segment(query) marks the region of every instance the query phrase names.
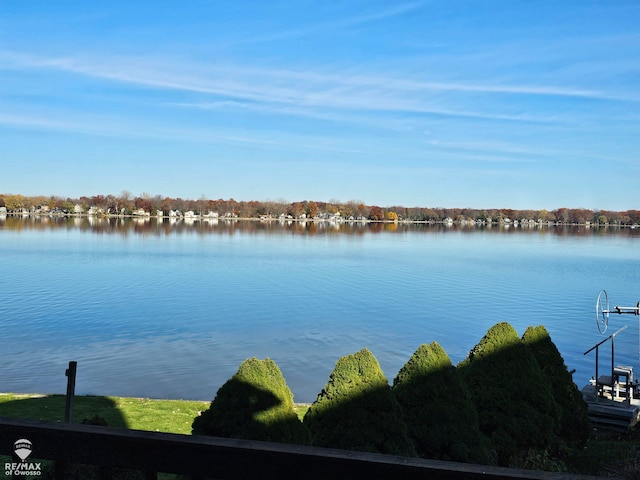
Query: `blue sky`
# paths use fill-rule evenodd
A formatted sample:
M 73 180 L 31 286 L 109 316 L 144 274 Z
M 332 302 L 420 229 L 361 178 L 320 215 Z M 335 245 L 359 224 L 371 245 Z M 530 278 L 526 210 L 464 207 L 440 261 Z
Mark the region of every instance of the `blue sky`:
M 72 196 L 128 192 L 187 198 L 234 198 L 238 200 L 359 200 L 368 204 L 443 207 L 553 209 L 561 207 L 621 210 L 640 208 L 640 1 L 555 0 L 545 1 L 238 1 L 0 1 L 0 193 Z

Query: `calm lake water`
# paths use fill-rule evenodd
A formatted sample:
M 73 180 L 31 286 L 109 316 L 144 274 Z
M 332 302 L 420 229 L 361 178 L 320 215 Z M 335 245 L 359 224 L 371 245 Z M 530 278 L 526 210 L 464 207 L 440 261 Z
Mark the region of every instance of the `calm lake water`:
M 594 308 L 599 289 L 607 288 L 611 305 L 635 306 L 640 298 L 640 229 L 537 228 L 477 228 L 389 225 L 334 226 L 244 222 L 195 225 L 125 221 L 0 218 L 0 391 L 64 393 L 66 386 L 65 370 L 72 359 L 78 362 L 76 393 L 210 400 L 246 357 L 271 358 L 277 362 L 298 402 L 310 402 L 321 391 L 338 358 L 367 346 L 377 357 L 390 382 L 421 343 L 439 342 L 455 363 L 460 362 L 493 324 L 508 320 L 521 335 L 529 325 L 545 325 L 580 387 L 594 374 L 594 356 L 582 354 L 604 338 L 596 329 Z M 638 316 L 629 315 L 611 316 L 608 334 L 627 324 L 629 328 L 616 337 L 616 363 L 639 367 Z M 608 348 L 601 357 L 603 366 L 609 361 Z

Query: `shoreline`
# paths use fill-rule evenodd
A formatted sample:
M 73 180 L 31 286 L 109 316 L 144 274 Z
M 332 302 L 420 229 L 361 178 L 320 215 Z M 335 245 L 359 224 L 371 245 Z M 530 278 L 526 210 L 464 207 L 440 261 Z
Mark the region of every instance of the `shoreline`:
M 314 217 L 310 218 L 294 218 L 270 216 L 265 218 L 249 217 L 220 217 L 196 216 L 192 217 L 157 215 L 68 213 L 18 212 L 0 213 L 0 220 L 7 217 L 26 218 L 69 219 L 79 219 L 83 218 L 101 220 L 137 220 L 148 221 L 155 220 L 162 223 L 166 220 L 177 223 L 182 222 L 191 225 L 196 223 L 215 224 L 222 222 L 231 223 L 240 221 L 289 224 L 326 223 L 336 225 L 394 224 L 413 225 L 478 226 L 524 227 L 528 228 L 539 227 L 568 227 L 636 229 L 638 225 L 634 224 L 583 222 L 568 222 L 532 220 L 514 221 L 501 219 L 488 221 L 482 220 L 409 220 L 405 219 L 391 220 L 355 219 Z

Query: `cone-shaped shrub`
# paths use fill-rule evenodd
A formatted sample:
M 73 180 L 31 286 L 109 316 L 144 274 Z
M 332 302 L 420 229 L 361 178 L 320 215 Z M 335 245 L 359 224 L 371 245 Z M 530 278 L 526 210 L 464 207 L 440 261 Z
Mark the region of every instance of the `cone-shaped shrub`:
M 400 416 L 400 408 L 391 391 L 389 384 L 373 354 L 366 348 L 356 353 L 340 358 L 330 376 L 329 381 L 305 415 L 304 422 L 311 432 L 313 445 L 326 447 L 401 455 L 416 455 L 407 434 L 406 427 Z
M 544 451 L 556 445 L 558 439 L 555 433 L 558 423 L 558 410 L 554 402 L 550 383 L 544 375 L 531 351 L 520 339 L 516 331 L 505 321 L 490 328 L 484 337 L 470 352 L 467 358 L 459 364 L 458 368 L 462 378 L 468 388 L 477 411 L 481 430 L 491 441 L 497 451 L 499 464 L 507 466 L 524 466 L 528 451 Z
M 491 464 L 496 462 L 495 453 L 490 442 L 480 431 L 478 417 L 466 387 L 460 379 L 447 354 L 437 342 L 421 345 L 399 372 L 394 380 L 393 391 L 402 408 L 402 417 L 419 456 L 429 458 L 475 463 Z
M 587 406 L 578 388 L 573 381 L 572 376 L 569 372 L 560 353 L 550 337 L 544 326 L 533 327 L 529 326 L 522 337 L 523 342 L 530 348 L 540 367 L 548 379 L 552 387 L 553 397 L 559 408 L 560 419 L 559 426 L 560 437 L 570 446 L 575 447 L 584 447 L 589 437 L 591 428 Z
M 192 427 L 193 434 L 239 438 L 291 443 L 309 443 L 309 434 L 297 416 L 293 408 L 293 395 L 276 363 L 272 359 L 259 360 L 254 357 L 243 362 L 236 373 L 219 389 L 209 408 L 194 420 Z

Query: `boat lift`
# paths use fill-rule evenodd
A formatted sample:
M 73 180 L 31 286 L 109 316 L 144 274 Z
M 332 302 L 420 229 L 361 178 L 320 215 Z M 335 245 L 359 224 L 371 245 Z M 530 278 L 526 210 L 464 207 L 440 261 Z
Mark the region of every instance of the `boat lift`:
M 640 385 L 633 375 L 633 366 L 615 365 L 615 337 L 627 328 L 626 325 L 583 353 L 586 355 L 595 350 L 595 376 L 591 379 L 590 384 L 583 388 L 582 393 L 588 407 L 590 418 L 595 421 L 615 425 L 631 427 L 640 422 Z M 604 334 L 608 327 L 609 314 L 632 314 L 640 317 L 640 301 L 633 307 L 615 306 L 612 310 L 610 307 L 607 292 L 601 289 L 596 301 L 596 323 L 599 333 Z M 599 349 L 606 341 L 611 341 L 611 369 L 608 375 L 599 375 Z M 640 340 L 640 319 L 639 321 L 639 342 Z
M 640 300 L 635 307 L 627 307 L 615 306 L 613 310 L 610 310 L 608 296 L 606 290 L 601 290 L 598 295 L 596 303 L 596 324 L 598 329 L 601 334 L 603 334 L 607 331 L 609 317 L 611 313 L 620 314 L 632 314 L 637 316 L 640 315 Z

